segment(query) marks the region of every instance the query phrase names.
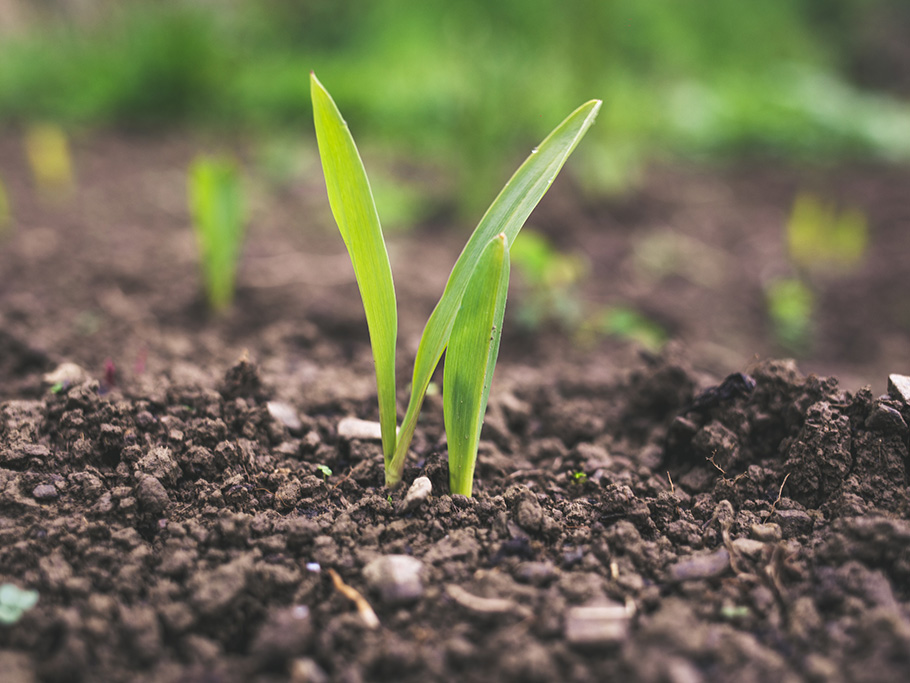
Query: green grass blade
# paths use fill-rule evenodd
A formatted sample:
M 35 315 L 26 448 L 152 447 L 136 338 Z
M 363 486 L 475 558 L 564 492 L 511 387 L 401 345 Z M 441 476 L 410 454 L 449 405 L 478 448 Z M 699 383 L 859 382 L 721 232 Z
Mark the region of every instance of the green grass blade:
M 189 203 L 200 252 L 201 266 L 209 307 L 216 312 L 222 312 L 230 306 L 234 296 L 236 272 L 245 230 L 245 207 L 239 171 L 236 164 L 230 160 L 201 157 L 192 162 L 189 172 Z
M 443 389 L 444 413 L 449 455 L 450 489 L 453 494 L 471 495 L 480 434 L 491 386 L 493 373 L 498 355 L 509 280 L 509 256 L 505 233 L 492 239 L 482 254 L 468 282 L 458 311 L 446 353 Z
M 332 98 L 315 76 L 311 73 L 311 86 L 317 142 L 324 172 L 330 205 L 353 265 L 367 320 L 375 364 L 383 450 L 387 468 L 396 447 L 395 350 L 397 335 L 397 308 L 391 269 L 377 211 L 364 167 L 351 134 Z
M 532 153 L 511 178 L 481 220 L 454 266 L 442 296 L 427 323 L 418 348 L 408 407 L 398 435 L 398 443 L 393 460 L 387 467 L 387 483 L 396 484 L 395 476 L 400 476 L 428 385 L 448 342 L 468 280 L 482 251 L 495 236 L 501 233 L 506 235 L 507 247 L 511 244 L 529 215 L 546 192 L 573 150 L 593 123 L 601 104 L 597 99 L 581 106 L 566 118 Z

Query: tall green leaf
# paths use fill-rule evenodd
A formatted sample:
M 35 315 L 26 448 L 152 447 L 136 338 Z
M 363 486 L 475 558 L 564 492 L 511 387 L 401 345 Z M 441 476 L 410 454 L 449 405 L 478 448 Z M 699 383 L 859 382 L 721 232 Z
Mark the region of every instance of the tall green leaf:
M 397 335 L 397 308 L 391 269 L 375 203 L 361 158 L 348 128 L 332 98 L 315 76 L 311 73 L 311 86 L 317 142 L 324 172 L 330 206 L 352 262 L 364 307 L 370 335 L 375 365 L 383 449 L 387 469 L 396 447 L 395 364 L 395 351 Z
M 473 273 L 469 279 L 455 320 L 445 359 L 443 389 L 444 415 L 449 454 L 450 488 L 453 494 L 471 495 L 480 434 L 499 348 L 509 281 L 509 252 L 506 243 L 506 235 L 501 233 L 490 242 L 482 253 Z
M 189 203 L 199 250 L 206 294 L 210 308 L 216 312 L 223 312 L 231 305 L 234 294 L 236 272 L 245 230 L 245 209 L 239 171 L 236 164 L 231 160 L 199 157 L 192 164 L 189 171 Z
M 570 154 L 593 123 L 601 105 L 600 101 L 592 100 L 577 109 L 549 134 L 518 169 L 486 212 L 463 250 L 452 271 L 442 296 L 430 317 L 424 330 L 416 357 L 411 394 L 407 410 L 399 432 L 396 450 L 392 461 L 386 465 L 387 484 L 392 485 L 398 483 L 424 398 L 433 373 L 447 345 L 467 283 L 482 251 L 497 234 L 504 233 L 509 247 L 532 211 L 549 188 Z

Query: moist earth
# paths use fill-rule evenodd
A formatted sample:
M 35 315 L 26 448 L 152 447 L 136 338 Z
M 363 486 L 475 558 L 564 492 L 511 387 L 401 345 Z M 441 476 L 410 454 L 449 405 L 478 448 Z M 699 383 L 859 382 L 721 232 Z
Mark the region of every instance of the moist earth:
M 58 206 L 40 203 L 24 175 L 3 166 L 18 223 L 0 248 L 0 582 L 39 592 L 36 605 L 0 629 L 0 671 L 4 681 L 905 681 L 910 671 L 910 391 L 899 366 L 884 392 L 851 380 L 883 362 L 881 349 L 843 366 L 852 378 L 846 389 L 836 380 L 802 372 L 789 360 L 729 361 L 730 351 L 709 358 L 704 340 L 736 325 L 716 310 L 678 315 L 680 340 L 659 353 L 608 339 L 581 347 L 556 330 L 528 331 L 508 320 L 481 444 L 474 498 L 449 495 L 442 404 L 439 394 L 428 396 L 401 488 L 385 488 L 379 442 L 352 436 L 342 420 L 376 420 L 372 364 L 355 286 L 330 246 L 338 236 L 320 231 L 297 237 L 293 221 L 325 224 L 320 188 L 285 190 L 274 206 L 256 208 L 235 311 L 221 320 L 206 317 L 193 275 L 192 237 L 187 228 L 180 174 L 190 154 L 185 140 L 98 140 L 86 146 L 79 195 Z M 402 357 L 413 357 L 414 341 L 463 238 L 431 222 L 415 234 L 392 240 L 393 269 L 409 274 L 398 282 L 402 305 Z M 554 235 L 560 219 L 577 235 L 599 222 L 601 234 L 591 237 L 591 257 L 607 263 L 625 253 L 614 224 L 660 223 L 691 211 L 647 195 L 668 183 L 669 170 L 634 203 L 565 216 L 565 192 L 535 219 Z M 872 281 L 899 281 L 887 253 Z M 744 289 L 729 291 L 734 303 L 758 286 L 743 266 Z M 15 144 L 0 135 L 1 163 L 12 166 Z M 877 339 L 893 339 L 902 329 L 884 321 Z M 149 159 L 126 165 L 124 155 L 139 152 Z M 674 293 L 658 288 L 654 310 Z M 887 372 L 865 382 L 886 387 Z

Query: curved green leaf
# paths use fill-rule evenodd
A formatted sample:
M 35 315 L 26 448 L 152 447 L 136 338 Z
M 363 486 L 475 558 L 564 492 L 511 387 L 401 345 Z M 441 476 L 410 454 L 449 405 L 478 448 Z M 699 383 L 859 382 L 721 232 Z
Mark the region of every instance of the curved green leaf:
M 416 357 L 409 404 L 399 432 L 396 450 L 392 461 L 386 465 L 387 484 L 394 486 L 399 480 L 428 385 L 449 340 L 467 283 L 482 251 L 497 234 L 504 233 L 509 247 L 532 211 L 549 188 L 570 154 L 593 123 L 601 105 L 600 100 L 592 100 L 575 110 L 533 151 L 508 182 L 482 218 L 453 268 L 445 289 L 424 330 Z
M 506 235 L 502 233 L 488 243 L 468 281 L 455 321 L 445 358 L 443 391 L 444 415 L 449 457 L 450 489 L 453 494 L 471 495 L 480 434 L 499 348 L 509 281 L 509 252 L 506 243 Z
M 376 370 L 377 388 L 383 448 L 387 468 L 396 447 L 395 364 L 395 351 L 397 335 L 397 308 L 391 269 L 373 197 L 363 164 L 351 134 L 335 103 L 315 75 L 311 73 L 311 86 L 317 142 L 325 176 L 328 196 L 332 211 L 350 256 L 358 284 L 367 320 Z

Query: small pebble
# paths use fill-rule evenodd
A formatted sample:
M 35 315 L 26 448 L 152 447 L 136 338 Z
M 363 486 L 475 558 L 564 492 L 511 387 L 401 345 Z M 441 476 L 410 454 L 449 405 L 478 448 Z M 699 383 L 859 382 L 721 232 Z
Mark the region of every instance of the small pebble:
M 292 432 L 299 432 L 303 425 L 295 408 L 289 404 L 283 402 L 271 401 L 267 403 L 267 408 L 271 417 L 281 423 Z
M 291 683 L 329 683 L 329 677 L 313 658 L 304 657 L 293 660 L 290 669 L 290 675 Z
M 432 491 L 432 483 L 428 477 L 423 476 L 416 478 L 408 490 L 404 499 L 398 504 L 397 511 L 400 515 L 417 509 L 429 497 Z
M 767 523 L 763 524 L 753 524 L 750 529 L 752 537 L 758 541 L 767 542 L 773 542 L 780 541 L 783 536 L 781 528 L 778 524 L 772 523 Z
M 805 511 L 792 509 L 793 510 L 780 510 L 776 512 L 773 518 L 780 527 L 784 538 L 790 538 L 811 533 L 814 523 L 812 519 Z
M 51 372 L 45 374 L 43 377 L 44 383 L 54 386 L 58 385 L 64 388 L 81 384 L 89 380 L 91 376 L 80 366 L 71 362 L 64 362 Z
M 337 433 L 339 437 L 347 439 L 370 440 L 382 440 L 380 423 L 376 422 L 363 420 L 352 417 L 346 417 L 339 422 L 337 428 Z
M 56 487 L 50 484 L 40 484 L 33 489 L 32 494 L 36 500 L 45 501 L 55 500 L 59 495 Z
M 910 376 L 895 374 L 890 374 L 888 382 L 888 393 L 894 399 L 902 401 L 905 405 L 910 406 Z
M 386 555 L 373 560 L 364 567 L 363 576 L 370 588 L 378 593 L 383 602 L 390 604 L 403 604 L 413 602 L 421 598 L 424 591 L 422 576 L 425 567 L 420 560 L 406 555 Z
M 629 636 L 630 614 L 624 605 L 610 604 L 572 607 L 567 612 L 564 627 L 564 634 L 566 639 L 571 645 L 580 646 L 601 646 L 619 644 L 626 640 Z
M 729 567 L 729 553 L 725 548 L 721 548 L 711 553 L 703 553 L 691 555 L 670 566 L 670 576 L 673 581 L 680 582 L 718 577 L 727 571 Z
M 765 543 L 757 540 L 745 538 L 738 538 L 732 541 L 732 546 L 735 551 L 740 554 L 751 559 L 759 559 L 761 556 L 765 547 Z

